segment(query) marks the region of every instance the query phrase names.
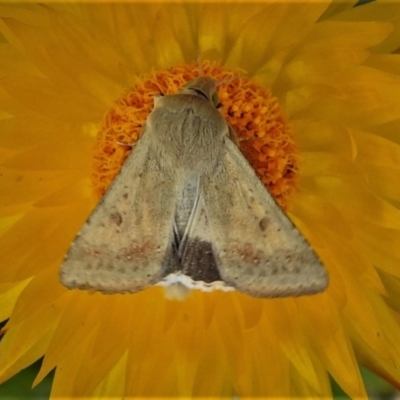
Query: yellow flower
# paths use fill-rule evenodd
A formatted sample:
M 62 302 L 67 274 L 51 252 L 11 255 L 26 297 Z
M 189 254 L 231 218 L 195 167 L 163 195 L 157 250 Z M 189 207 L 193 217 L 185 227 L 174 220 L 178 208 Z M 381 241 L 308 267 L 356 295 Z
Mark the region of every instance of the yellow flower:
M 239 396 L 292 397 L 330 396 L 329 373 L 351 397 L 366 396 L 357 364 L 357 360 L 392 383 L 400 384 L 400 332 L 397 313 L 400 309 L 400 194 L 399 185 L 400 145 L 400 57 L 395 53 L 399 47 L 397 18 L 400 6 L 379 1 L 354 8 L 352 2 L 321 2 L 231 3 L 211 4 L 178 3 L 174 4 L 8 5 L 0 6 L 0 160 L 0 320 L 9 318 L 0 347 L 0 374 L 2 382 L 44 355 L 44 361 L 36 383 L 56 367 L 52 397 L 105 396 Z M 299 159 L 294 183 L 280 185 L 290 216 L 316 249 L 330 273 L 329 290 L 316 296 L 278 299 L 257 299 L 238 293 L 213 292 L 209 294 L 195 291 L 183 302 L 166 300 L 161 288 L 154 287 L 133 295 L 111 295 L 66 290 L 58 281 L 58 268 L 72 239 L 98 201 L 101 191 L 92 152 L 100 125 L 132 87 L 155 71 L 176 71 L 179 66 L 194 65 L 197 58 L 228 71 L 244 71 L 242 76 L 275 98 L 293 136 L 293 161 Z M 255 167 L 261 176 L 269 167 L 274 173 L 265 177 L 271 183 L 283 156 L 279 156 L 271 167 L 267 157 Z

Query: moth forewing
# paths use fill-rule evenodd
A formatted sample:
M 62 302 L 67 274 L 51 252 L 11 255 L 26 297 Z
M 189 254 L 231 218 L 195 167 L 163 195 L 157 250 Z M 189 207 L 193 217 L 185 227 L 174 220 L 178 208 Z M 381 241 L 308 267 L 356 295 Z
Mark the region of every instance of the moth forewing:
M 185 293 L 182 287 L 197 288 L 208 291 L 216 289 L 229 290 L 236 289 L 254 296 L 267 297 L 294 296 L 319 292 L 327 286 L 328 279 L 325 270 L 311 247 L 275 202 L 237 147 L 236 136 L 217 109 L 218 101 L 215 90 L 215 81 L 207 77 L 201 77 L 185 85 L 179 93 L 157 98 L 138 143 L 119 174 L 74 241 L 61 267 L 61 279 L 66 287 L 97 290 L 109 293 L 134 292 L 156 284 L 167 286 L 172 284 L 177 290 L 172 295 Z
M 205 207 L 212 235 L 213 250 L 220 274 L 224 282 L 240 291 L 259 297 L 271 297 L 294 296 L 317 293 L 325 289 L 328 283 L 328 276 L 320 260 L 304 237 L 283 212 L 258 178 L 252 168 L 232 141 L 228 140 L 225 143 L 225 150 L 218 168 L 213 175 L 204 180 L 202 185 Z
M 84 225 L 71 246 L 61 267 L 61 280 L 64 285 L 70 288 L 88 289 L 111 293 L 135 292 L 157 283 L 167 273 L 172 241 L 172 225 L 176 199 L 174 195 L 177 184 L 176 176 L 162 171 L 163 167 L 151 157 L 151 132 L 145 132 L 107 192 Z

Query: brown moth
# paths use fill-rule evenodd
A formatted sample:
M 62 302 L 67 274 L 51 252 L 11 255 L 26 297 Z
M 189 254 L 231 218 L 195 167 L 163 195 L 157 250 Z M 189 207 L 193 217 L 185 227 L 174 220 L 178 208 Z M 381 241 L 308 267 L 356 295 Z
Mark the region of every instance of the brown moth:
M 179 93 L 155 98 L 154 107 L 145 124 L 140 139 L 107 192 L 86 222 L 72 244 L 61 266 L 61 281 L 67 287 L 114 293 L 136 292 L 153 285 L 177 286 L 208 291 L 214 289 L 235 290 L 259 297 L 299 296 L 323 291 L 328 285 L 328 276 L 318 257 L 304 237 L 283 212 L 266 189 L 236 145 L 234 133 L 217 109 L 215 81 L 208 77 L 201 77 L 186 84 Z

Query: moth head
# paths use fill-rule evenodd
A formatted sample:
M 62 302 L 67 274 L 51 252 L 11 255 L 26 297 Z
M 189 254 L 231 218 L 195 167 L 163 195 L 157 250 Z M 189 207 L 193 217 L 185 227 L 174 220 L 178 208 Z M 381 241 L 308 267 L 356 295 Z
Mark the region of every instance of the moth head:
M 186 94 L 190 94 L 195 95 L 209 101 L 217 108 L 221 107 L 216 89 L 217 84 L 215 80 L 211 78 L 206 76 L 202 76 L 185 84 L 181 90 L 180 93 Z

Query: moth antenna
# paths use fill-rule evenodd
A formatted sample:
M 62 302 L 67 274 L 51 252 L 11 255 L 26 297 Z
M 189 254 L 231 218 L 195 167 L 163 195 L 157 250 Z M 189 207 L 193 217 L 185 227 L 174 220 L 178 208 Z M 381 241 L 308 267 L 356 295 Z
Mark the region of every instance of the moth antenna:
M 229 84 L 233 80 L 237 78 L 236 76 L 231 76 L 233 77 L 226 77 L 221 80 L 217 81 L 215 81 L 215 89 L 217 90 L 219 86 L 223 85 L 227 83 Z M 219 102 L 214 106 L 218 109 L 222 108 L 223 107 L 223 103 Z
M 199 77 L 205 76 L 205 75 L 203 67 L 203 61 L 201 60 L 201 56 L 198 56 L 196 62 L 197 62 L 198 72 Z
M 131 148 L 135 146 L 135 143 L 129 143 L 118 141 L 117 140 L 117 144 L 124 147 L 131 147 Z
M 238 79 L 244 74 L 235 74 L 232 76 L 227 76 L 224 78 L 218 81 L 216 81 L 216 86 L 217 88 L 222 85 L 231 83 L 233 81 L 236 79 Z
M 218 81 L 215 81 L 215 83 L 216 91 L 220 86 L 224 85 L 228 85 L 233 81 L 236 79 L 238 79 L 243 75 L 245 74 L 245 71 L 241 72 L 239 72 L 234 74 L 231 76 L 227 76 L 222 79 Z M 215 105 L 217 109 L 223 107 L 223 103 L 219 103 Z

